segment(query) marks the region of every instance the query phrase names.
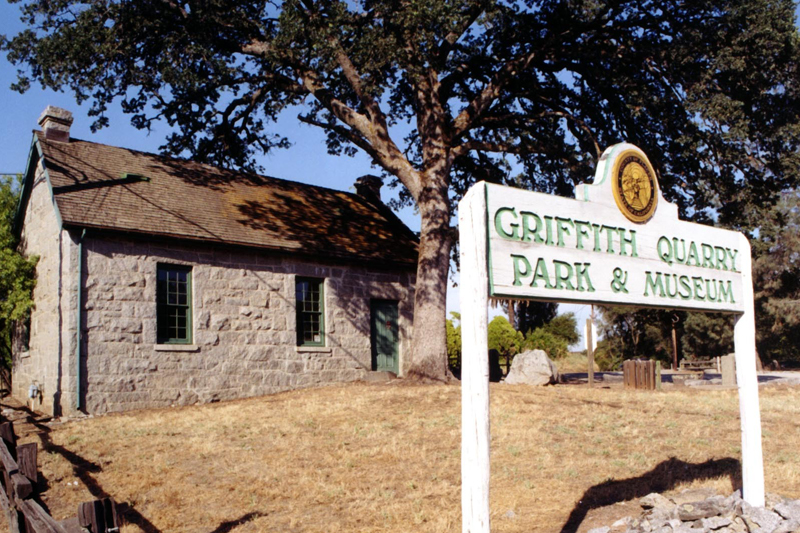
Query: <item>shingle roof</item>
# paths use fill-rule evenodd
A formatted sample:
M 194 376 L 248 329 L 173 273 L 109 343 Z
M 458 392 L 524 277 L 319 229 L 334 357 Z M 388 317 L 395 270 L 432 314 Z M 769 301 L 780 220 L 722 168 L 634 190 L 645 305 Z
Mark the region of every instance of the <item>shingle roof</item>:
M 273 178 L 236 172 L 198 163 L 74 139 L 66 143 L 48 141 L 41 132 L 35 132 L 43 154 L 57 205 L 64 225 L 92 228 L 99 228 L 219 243 L 241 245 L 334 258 L 378 261 L 411 265 L 416 263 L 418 240 L 386 206 L 374 204 L 355 194 Z

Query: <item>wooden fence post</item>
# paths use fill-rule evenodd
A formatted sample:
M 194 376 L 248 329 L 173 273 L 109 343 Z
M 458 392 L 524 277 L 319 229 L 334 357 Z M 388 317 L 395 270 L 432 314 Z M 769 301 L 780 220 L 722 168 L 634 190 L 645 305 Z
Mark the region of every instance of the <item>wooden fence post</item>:
M 586 341 L 587 349 L 588 371 L 588 383 L 591 388 L 594 384 L 594 341 L 592 329 L 593 319 L 587 319 L 586 324 Z
M 3 422 L 0 426 L 0 437 L 5 443 L 8 450 L 12 457 L 16 459 L 16 437 L 14 433 L 13 426 L 11 422 Z
M 38 482 L 38 472 L 37 465 L 38 447 L 36 443 L 28 443 L 26 444 L 22 444 L 17 447 L 18 466 L 21 473 L 34 484 Z
M 662 366 L 660 361 L 656 361 L 656 388 L 657 390 L 661 390 L 662 386 Z

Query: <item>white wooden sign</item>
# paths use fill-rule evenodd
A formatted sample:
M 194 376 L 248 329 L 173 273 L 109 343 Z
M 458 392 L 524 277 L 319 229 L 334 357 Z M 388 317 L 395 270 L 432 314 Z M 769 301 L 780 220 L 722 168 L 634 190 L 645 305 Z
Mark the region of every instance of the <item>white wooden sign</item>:
M 483 183 L 473 186 L 459 205 L 461 269 L 462 335 L 462 490 L 463 532 L 489 532 L 488 486 L 489 482 L 489 458 L 487 305 L 489 297 L 528 299 L 728 312 L 738 313 L 734 334 L 741 412 L 744 498 L 752 505 L 764 505 L 764 490 L 760 419 L 756 370 L 750 245 L 743 234 L 679 220 L 677 206 L 663 199 L 653 169 L 644 152 L 627 142 L 610 148 L 602 155 L 593 184 L 578 185 L 575 200 Z

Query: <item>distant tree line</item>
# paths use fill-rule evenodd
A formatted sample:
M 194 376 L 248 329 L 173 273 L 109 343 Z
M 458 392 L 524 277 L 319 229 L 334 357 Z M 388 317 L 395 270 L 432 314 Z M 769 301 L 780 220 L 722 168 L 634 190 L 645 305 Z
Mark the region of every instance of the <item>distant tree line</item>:
M 510 363 L 514 356 L 525 351 L 538 349 L 543 350 L 553 359 L 560 359 L 569 355 L 569 347 L 580 340 L 576 316 L 572 313 L 556 315 L 557 304 L 545 304 L 537 308 L 540 314 L 536 316 L 534 311 L 525 312 L 516 315 L 515 326 L 503 315 L 495 316 L 488 325 L 488 347 L 490 352 L 495 352 L 500 359 L 501 364 Z M 451 318 L 447 320 L 447 337 L 448 355 L 451 369 L 458 375 L 460 368 L 461 346 L 461 333 L 460 314 L 452 311 Z M 519 330 L 520 325 L 535 325 L 535 327 L 529 327 L 525 333 Z M 526 307 L 524 302 L 520 307 Z
M 758 354 L 763 363 L 784 366 L 800 366 L 800 195 L 796 189 L 782 192 L 777 204 L 760 209 L 760 223 L 749 233 L 752 248 Z M 638 357 L 652 358 L 671 363 L 673 355 L 672 332 L 673 323 L 676 330 L 678 358 L 716 357 L 733 352 L 733 335 L 734 315 L 663 310 L 655 310 L 609 307 L 603 308 L 601 329 L 604 339 L 598 348 L 601 356 L 617 363 L 621 360 Z

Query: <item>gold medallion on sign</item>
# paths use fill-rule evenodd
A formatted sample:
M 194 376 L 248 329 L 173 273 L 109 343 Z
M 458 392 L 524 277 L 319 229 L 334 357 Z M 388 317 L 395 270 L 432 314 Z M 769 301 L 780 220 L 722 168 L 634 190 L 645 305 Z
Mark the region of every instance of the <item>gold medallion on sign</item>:
M 648 160 L 643 155 L 635 151 L 625 151 L 617 158 L 613 174 L 612 187 L 615 200 L 622 213 L 632 222 L 643 223 L 650 219 L 655 212 L 658 196 L 657 184 L 654 171 Z

